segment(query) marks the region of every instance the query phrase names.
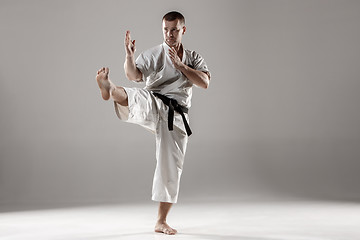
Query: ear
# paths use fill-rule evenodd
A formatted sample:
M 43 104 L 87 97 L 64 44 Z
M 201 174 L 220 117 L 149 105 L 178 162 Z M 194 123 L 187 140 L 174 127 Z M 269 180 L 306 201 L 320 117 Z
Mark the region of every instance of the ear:
M 183 33 L 182 34 L 184 35 L 186 31 L 186 26 L 183 26 Z

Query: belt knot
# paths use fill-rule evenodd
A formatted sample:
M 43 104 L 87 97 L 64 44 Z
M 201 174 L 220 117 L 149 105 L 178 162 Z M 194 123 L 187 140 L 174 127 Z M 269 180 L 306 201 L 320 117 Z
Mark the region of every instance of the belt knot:
M 178 112 L 182 117 L 185 128 L 188 136 L 189 136 L 193 133 L 192 132 L 187 121 L 184 113 L 188 113 L 188 109 L 178 104 L 178 102 L 174 99 L 169 98 L 164 95 L 158 93 L 154 93 L 153 91 L 154 96 L 155 96 L 162 100 L 164 104 L 168 106 L 169 107 L 168 116 L 168 127 L 169 131 L 173 131 L 174 111 Z

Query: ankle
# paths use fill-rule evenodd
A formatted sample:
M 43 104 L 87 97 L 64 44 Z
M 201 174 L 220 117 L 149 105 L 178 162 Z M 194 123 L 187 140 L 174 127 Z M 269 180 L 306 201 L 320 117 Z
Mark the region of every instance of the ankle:
M 158 219 L 157 222 L 159 224 L 166 224 L 166 219 Z
M 114 91 L 115 93 L 116 87 L 114 84 L 110 84 L 110 87 L 109 92 L 110 96 L 113 96 Z

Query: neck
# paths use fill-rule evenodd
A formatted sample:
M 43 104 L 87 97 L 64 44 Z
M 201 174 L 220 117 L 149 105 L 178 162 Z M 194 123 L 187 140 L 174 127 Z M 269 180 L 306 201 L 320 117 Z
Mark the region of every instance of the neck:
M 175 48 L 177 52 L 179 52 L 181 48 L 181 43 L 180 43 L 176 45 Z
M 171 46 L 165 41 L 166 44 L 171 48 L 176 48 L 174 49 L 178 52 L 181 50 L 182 44 L 180 43 L 176 45 L 172 46 Z

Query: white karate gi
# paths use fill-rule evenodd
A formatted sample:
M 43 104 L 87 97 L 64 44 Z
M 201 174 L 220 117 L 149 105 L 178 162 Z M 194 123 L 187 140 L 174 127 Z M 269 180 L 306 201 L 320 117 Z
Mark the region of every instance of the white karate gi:
M 152 196 L 153 201 L 176 203 L 178 198 L 180 179 L 182 171 L 188 138 L 181 115 L 175 111 L 174 118 L 174 131 L 168 131 L 168 107 L 158 98 L 154 96 L 152 92 L 160 93 L 170 98 L 177 100 L 178 104 L 188 108 L 191 106 L 192 89 L 193 84 L 178 70 L 174 68 L 169 55 L 169 47 L 164 41 L 164 43 L 148 50 L 140 54 L 136 60 L 136 65 L 143 75 L 142 79 L 146 85 L 144 89 L 136 88 L 128 88 L 124 87 L 128 97 L 128 106 L 124 107 L 114 102 L 116 114 L 123 121 L 140 125 L 153 132 L 156 137 L 156 158 L 157 162 L 153 181 Z M 183 53 L 182 62 L 196 70 L 205 72 L 209 72 L 206 64 L 203 58 L 194 51 L 184 49 Z M 188 114 L 184 114 L 189 123 Z

